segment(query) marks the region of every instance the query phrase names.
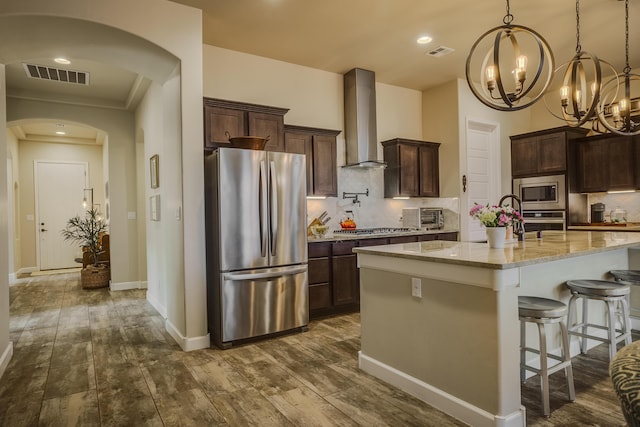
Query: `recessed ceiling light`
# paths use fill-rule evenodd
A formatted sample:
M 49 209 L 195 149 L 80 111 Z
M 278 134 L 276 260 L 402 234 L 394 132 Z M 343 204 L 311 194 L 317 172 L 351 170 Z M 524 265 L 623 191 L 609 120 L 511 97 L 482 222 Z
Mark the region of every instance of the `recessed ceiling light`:
M 58 135 L 66 135 L 66 132 L 62 131 L 56 131 L 55 133 Z
M 71 64 L 71 61 L 65 58 L 59 57 L 54 59 L 55 62 L 60 64 L 67 65 Z
M 428 36 L 421 36 L 415 41 L 419 44 L 427 44 L 431 42 L 432 40 L 432 38 Z

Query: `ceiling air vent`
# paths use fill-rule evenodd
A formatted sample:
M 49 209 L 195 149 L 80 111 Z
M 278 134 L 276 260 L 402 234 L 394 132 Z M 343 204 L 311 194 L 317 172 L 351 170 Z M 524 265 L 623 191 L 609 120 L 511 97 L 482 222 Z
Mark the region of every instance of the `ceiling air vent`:
M 444 46 L 440 46 L 432 50 L 426 52 L 425 54 L 434 57 L 441 57 L 449 54 L 455 51 L 453 50 L 455 49 Z
M 33 78 L 47 80 L 57 81 L 75 84 L 88 85 L 89 83 L 89 73 L 81 71 L 55 68 L 47 66 L 22 63 L 23 65 L 28 77 Z

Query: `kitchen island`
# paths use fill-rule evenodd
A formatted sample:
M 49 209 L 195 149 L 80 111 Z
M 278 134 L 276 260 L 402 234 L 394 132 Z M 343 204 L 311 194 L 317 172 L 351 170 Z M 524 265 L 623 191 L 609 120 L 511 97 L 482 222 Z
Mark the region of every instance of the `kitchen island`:
M 563 284 L 568 279 L 609 279 L 607 272 L 612 269 L 637 268 L 638 251 L 631 249 L 640 244 L 640 234 L 600 232 L 545 232 L 541 238 L 507 244 L 504 249 L 490 249 L 482 243 L 436 241 L 356 248 L 360 270 L 361 346 L 359 361 L 361 369 L 400 388 L 471 425 L 478 426 L 522 426 L 526 424 L 525 409 L 520 403 L 518 294 L 552 298 L 568 302 L 570 294 Z M 604 308 L 592 300 L 590 307 L 590 321 L 604 322 Z M 552 353 L 560 345 L 554 329 L 549 348 Z M 537 348 L 537 334 L 531 329 L 528 345 Z M 579 352 L 575 340 L 572 344 L 572 355 Z

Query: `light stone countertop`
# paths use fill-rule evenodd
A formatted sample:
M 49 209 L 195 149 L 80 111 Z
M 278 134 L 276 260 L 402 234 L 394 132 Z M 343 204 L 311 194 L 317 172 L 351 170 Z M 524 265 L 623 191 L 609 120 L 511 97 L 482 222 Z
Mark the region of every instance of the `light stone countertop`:
M 403 232 L 384 233 L 374 234 L 346 234 L 334 233 L 330 230 L 324 238 L 317 238 L 313 236 L 308 236 L 308 243 L 321 242 L 334 242 L 358 240 L 377 238 L 399 237 L 404 236 L 409 236 L 416 235 L 414 236 L 429 234 L 437 234 L 459 232 L 459 230 L 450 228 L 442 228 L 444 229 L 422 230 L 418 230 Z
M 480 267 L 492 269 L 506 269 L 547 262 L 640 245 L 640 233 L 632 232 L 595 232 L 573 231 L 562 232 L 552 231 L 543 231 L 541 239 L 535 238 L 535 233 L 527 233 L 525 241 L 506 243 L 504 249 L 490 249 L 486 243 L 434 241 L 356 248 L 352 251 L 360 254 L 381 255 L 385 256 L 427 261 Z
M 566 228 L 569 230 L 594 231 L 607 231 L 620 232 L 627 231 L 636 232 L 640 231 L 640 223 L 626 223 L 623 225 L 571 225 Z

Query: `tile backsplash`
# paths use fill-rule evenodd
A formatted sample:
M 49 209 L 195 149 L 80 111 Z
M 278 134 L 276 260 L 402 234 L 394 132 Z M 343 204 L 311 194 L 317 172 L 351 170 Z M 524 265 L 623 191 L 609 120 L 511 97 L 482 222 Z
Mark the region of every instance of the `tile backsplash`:
M 605 219 L 608 219 L 610 211 L 619 208 L 623 209 L 627 211 L 627 222 L 640 222 L 640 193 L 622 193 L 618 194 L 600 193 L 592 193 L 588 195 L 587 201 L 588 205 L 587 207 L 590 211 L 590 205 L 596 203 L 605 203 Z
M 406 200 L 384 199 L 384 170 L 380 168 L 338 168 L 338 197 L 332 197 L 322 200 L 307 200 L 307 207 L 308 223 L 326 210 L 331 218 L 328 224 L 331 230 L 340 229 L 339 222 L 347 215 L 347 211 L 351 211 L 358 228 L 383 227 L 401 227 L 402 209 L 408 207 L 443 207 L 445 219 L 445 228 L 454 229 L 459 229 L 459 198 L 418 198 Z M 354 204 L 352 199 L 343 199 L 343 192 L 352 193 L 364 193 L 368 189 L 369 195 L 358 195 L 359 204 Z

